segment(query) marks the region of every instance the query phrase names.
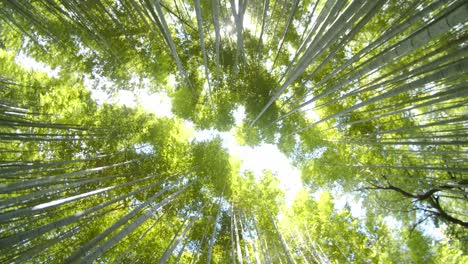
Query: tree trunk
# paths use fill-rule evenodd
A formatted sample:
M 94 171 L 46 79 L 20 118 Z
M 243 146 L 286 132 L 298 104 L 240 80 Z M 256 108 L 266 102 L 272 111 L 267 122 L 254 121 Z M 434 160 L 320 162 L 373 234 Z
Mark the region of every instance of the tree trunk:
M 208 64 L 207 59 L 207 54 L 205 46 L 203 30 L 203 24 L 202 13 L 200 5 L 200 0 L 195 0 L 195 6 L 196 16 L 198 28 L 198 33 L 200 40 L 200 45 L 202 52 L 204 68 L 205 68 L 205 74 L 208 87 L 209 96 L 211 104 L 211 107 L 214 108 L 212 92 L 211 84 L 210 81 Z
M 112 237 L 107 240 L 101 245 L 94 248 L 94 250 L 90 251 L 89 255 L 82 256 L 80 263 L 93 263 L 93 261 L 97 259 L 116 244 L 120 242 L 124 238 L 136 229 L 154 214 L 159 208 L 163 207 L 174 200 L 174 198 L 187 189 L 191 185 L 189 184 L 172 194 L 160 202 L 153 206 L 143 214 L 137 218 L 131 223 L 123 228 L 116 234 Z
M 173 240 L 169 245 L 162 256 L 161 257 L 158 262 L 159 264 L 163 264 L 167 262 L 174 251 L 180 242 L 185 236 L 187 232 L 191 227 L 196 219 L 196 217 L 192 216 L 190 217 L 188 215 L 186 219 L 174 236 Z M 189 219 L 189 217 L 193 219 L 185 225 L 185 224 Z M 181 234 L 179 234 L 184 226 L 185 226 Z
M 277 228 L 276 223 L 268 209 L 267 210 L 270 217 L 270 219 L 275 229 L 276 235 L 277 233 L 278 240 L 279 240 L 286 258 L 288 264 L 292 264 L 293 263 L 289 254 L 289 251 L 281 235 L 281 234 Z
M 80 259 L 86 257 L 88 252 L 89 251 L 96 247 L 99 242 L 122 226 L 132 218 L 138 214 L 141 210 L 150 204 L 154 201 L 161 195 L 165 192 L 169 190 L 175 184 L 172 184 L 167 187 L 155 193 L 154 195 L 144 202 L 137 206 L 129 213 L 121 218 L 110 227 L 89 241 L 84 245 L 80 248 L 75 251 L 72 255 L 67 258 L 65 262 L 70 263 L 76 263 L 81 262 Z M 103 253 L 103 251 L 100 252 Z
M 235 236 L 236 240 L 237 254 L 239 263 L 243 263 L 243 258 L 242 253 L 239 236 L 239 233 L 237 225 L 237 221 L 236 219 L 234 210 L 232 210 L 232 216 L 234 224 Z

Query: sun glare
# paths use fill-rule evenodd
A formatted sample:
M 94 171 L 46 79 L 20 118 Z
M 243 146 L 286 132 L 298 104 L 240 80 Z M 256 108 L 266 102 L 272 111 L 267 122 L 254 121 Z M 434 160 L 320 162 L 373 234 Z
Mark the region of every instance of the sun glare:
M 256 30 L 256 25 L 253 21 L 252 18 L 248 12 L 247 11 L 244 15 L 243 24 L 244 29 L 246 29 L 252 32 L 253 34 Z
M 221 137 L 223 147 L 227 149 L 230 155 L 241 161 L 241 172 L 251 171 L 258 180 L 264 173 L 267 169 L 272 172 L 280 182 L 280 186 L 285 194 L 286 205 L 291 206 L 298 191 L 303 188 L 300 174 L 300 170 L 292 165 L 290 160 L 274 145 L 270 144 L 263 144 L 253 147 L 239 145 L 234 135 L 234 129 L 228 132 L 221 132 L 214 129 L 204 130 L 196 130 L 192 122 L 187 121 L 183 123 L 195 132 L 189 140 L 202 141 L 210 140 L 216 137 Z M 245 109 L 239 106 L 233 113 L 236 126 L 240 125 L 245 115 Z
M 21 52 L 15 58 L 16 62 L 23 66 L 25 68 L 29 70 L 36 71 L 44 72 L 45 73 L 49 76 L 55 78 L 59 77 L 60 67 L 53 69 L 49 66 L 43 63 L 36 61 L 34 58 L 27 56 Z

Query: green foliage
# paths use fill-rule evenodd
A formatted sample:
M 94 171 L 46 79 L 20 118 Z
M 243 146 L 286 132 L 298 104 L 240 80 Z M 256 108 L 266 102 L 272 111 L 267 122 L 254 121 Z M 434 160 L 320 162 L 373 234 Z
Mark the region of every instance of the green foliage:
M 229 189 L 231 178 L 229 156 L 226 150 L 222 148 L 221 144 L 222 144 L 221 138 L 217 138 L 213 140 L 206 142 L 195 143 L 192 148 L 192 152 L 191 156 L 193 157 L 191 167 L 193 168 L 193 172 L 196 176 L 200 185 L 212 189 L 213 195 L 220 196 L 225 188 Z

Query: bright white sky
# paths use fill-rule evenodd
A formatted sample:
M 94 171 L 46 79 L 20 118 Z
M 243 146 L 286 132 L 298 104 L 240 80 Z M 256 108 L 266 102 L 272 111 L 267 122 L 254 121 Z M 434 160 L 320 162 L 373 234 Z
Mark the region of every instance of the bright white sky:
M 233 132 L 220 132 L 212 130 L 206 130 L 202 131 L 196 131 L 194 138 L 196 140 L 203 140 L 212 138 L 219 135 L 223 141 L 223 145 L 228 151 L 230 155 L 236 157 L 242 161 L 241 167 L 241 171 L 251 170 L 258 179 L 263 175 L 263 170 L 269 170 L 273 172 L 280 181 L 280 186 L 285 193 L 287 205 L 291 205 L 294 200 L 296 193 L 303 187 L 299 169 L 291 165 L 291 163 L 284 154 L 280 152 L 276 146 L 271 144 L 262 144 L 256 147 L 242 146 L 237 143 L 233 134 Z M 237 122 L 239 119 L 239 115 L 234 114 Z
M 45 73 L 52 77 L 57 78 L 60 70 L 59 68 L 53 69 L 49 66 L 43 63 L 39 62 L 38 62 L 32 58 L 25 55 L 21 52 L 18 52 L 20 53 L 16 56 L 15 61 L 20 64 L 24 67 L 31 70 L 36 71 L 44 72 Z

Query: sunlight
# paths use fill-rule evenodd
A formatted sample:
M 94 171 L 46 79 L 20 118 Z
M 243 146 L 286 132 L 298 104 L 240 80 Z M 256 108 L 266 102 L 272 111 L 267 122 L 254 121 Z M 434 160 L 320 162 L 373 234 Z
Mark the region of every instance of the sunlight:
M 227 137 L 222 137 L 225 145 L 231 155 L 239 157 L 242 160 L 241 171 L 252 171 L 257 178 L 257 179 L 262 176 L 264 170 L 270 170 L 280 181 L 280 187 L 284 190 L 286 201 L 286 205 L 291 206 L 298 191 L 303 188 L 299 169 L 293 166 L 289 160 L 284 154 L 280 152 L 276 145 L 268 144 L 262 144 L 253 148 L 245 146 L 241 146 L 237 144 L 231 134 Z
M 270 71 L 271 71 L 273 66 L 273 62 L 269 57 L 264 64 L 264 65 L 266 68 L 267 69 Z
M 253 21 L 252 17 L 248 11 L 246 11 L 244 15 L 243 20 L 242 26 L 244 30 L 249 30 L 252 34 L 256 33 L 257 28 L 257 24 Z M 228 37 L 225 35 L 230 35 L 228 36 L 234 39 L 232 40 L 236 40 L 236 34 L 235 29 L 236 28 L 229 24 L 226 25 L 222 24 L 221 23 L 221 27 L 223 32 L 223 37 Z M 235 26 L 235 20 L 233 16 L 230 16 L 230 19 Z M 237 0 L 236 2 L 235 0 L 235 7 L 237 11 L 239 9 Z
M 173 74 L 169 74 L 167 78 L 167 82 L 170 88 L 174 89 L 177 85 L 177 83 L 176 76 Z
M 305 110 L 302 110 L 307 118 L 315 122 L 321 119 L 320 118 L 320 117 L 315 110 L 316 101 L 315 103 L 315 101 L 310 103 L 305 107 Z M 314 94 L 311 93 L 307 95 L 303 102 L 306 102 L 314 98 Z M 305 84 L 311 86 L 313 85 L 311 84 Z
M 229 25 L 225 27 L 226 32 L 231 33 L 233 30 L 232 26 L 230 25 Z
M 237 158 L 241 161 L 241 172 L 250 171 L 255 175 L 256 179 L 260 179 L 265 170 L 269 170 L 280 180 L 280 187 L 285 192 L 286 206 L 291 206 L 298 191 L 303 188 L 299 169 L 293 166 L 288 158 L 284 154 L 280 152 L 276 145 L 268 144 L 261 144 L 255 147 L 243 146 L 239 145 L 236 140 L 233 132 L 220 132 L 212 129 L 210 130 L 196 130 L 192 138 L 193 140 L 199 141 L 210 140 L 217 136 L 221 137 L 223 146 L 228 150 L 229 154 Z
M 254 24 L 250 14 L 247 10 L 244 14 L 243 19 L 243 28 L 245 28 L 251 31 L 251 32 L 255 32 L 256 28 L 256 24 Z M 235 9 L 239 12 L 239 3 L 238 1 L 234 1 L 235 5 Z M 232 18 L 233 20 L 234 22 L 234 18 Z
M 289 207 L 293 203 L 296 193 L 303 187 L 299 169 L 293 166 L 289 160 L 275 145 L 267 144 L 262 144 L 256 147 L 240 146 L 236 141 L 232 132 L 221 132 L 214 130 L 209 130 L 195 131 L 191 122 L 184 122 L 186 126 L 193 129 L 195 132 L 191 138 L 197 141 L 209 140 L 219 135 L 223 141 L 223 146 L 228 150 L 229 154 L 237 157 L 242 161 L 241 171 L 252 171 L 258 180 L 262 176 L 264 170 L 270 170 L 280 181 L 280 186 L 285 193 L 286 203 Z M 115 103 L 118 105 L 124 105 L 128 107 L 136 107 L 140 104 L 144 110 L 159 117 L 165 117 L 169 118 L 173 117 L 171 100 L 167 93 L 163 92 L 152 93 L 145 89 L 140 89 L 135 91 L 123 90 L 119 90 L 114 96 L 110 96 L 101 89 L 95 89 L 98 85 L 97 82 L 86 77 L 84 81 L 86 86 L 91 92 L 92 97 L 100 106 L 104 103 Z M 18 59 L 24 66 L 29 68 L 43 71 L 50 75 L 58 74 L 58 70 L 52 70 L 48 67 L 26 56 L 22 56 Z M 238 107 L 233 113 L 236 126 L 240 125 L 245 116 L 245 111 L 244 107 Z M 245 15 L 244 26 L 251 29 L 255 26 L 251 23 L 250 16 Z M 174 77 L 168 76 L 168 83 L 173 86 L 176 82 Z M 111 83 L 105 80 L 101 80 L 101 85 L 110 85 Z M 39 206 L 51 206 L 43 204 Z
M 137 96 L 137 102 L 139 102 L 146 111 L 154 114 L 159 117 L 163 117 L 172 118 L 173 116 L 171 111 L 172 103 L 168 95 L 164 92 L 160 92 L 149 94 L 148 91 L 140 90 Z
M 41 62 L 36 61 L 34 58 L 28 56 L 21 52 L 19 52 L 15 59 L 16 62 L 25 68 L 29 70 L 36 71 L 44 72 L 45 73 L 49 76 L 54 78 L 58 78 L 60 70 L 60 67 L 53 69 L 48 65 L 45 64 Z
M 146 89 L 139 89 L 134 91 L 124 90 L 118 90 L 117 95 L 112 96 L 100 89 L 96 89 L 96 83 L 93 81 L 85 78 L 85 85 L 91 92 L 91 96 L 100 106 L 104 103 L 114 103 L 118 105 L 124 105 L 128 107 L 136 107 L 139 105 L 146 111 L 154 114 L 158 117 L 165 117 L 170 118 L 174 116 L 171 111 L 172 103 L 166 92 L 151 92 Z M 168 82 L 173 82 L 174 80 L 169 79 Z
M 185 125 L 191 128 L 195 131 L 190 140 L 201 141 L 210 140 L 218 136 L 222 139 L 222 146 L 227 149 L 230 155 L 234 156 L 241 161 L 241 172 L 247 171 L 251 171 L 258 180 L 263 174 L 264 170 L 269 170 L 280 180 L 280 186 L 285 194 L 286 205 L 290 207 L 293 203 L 297 192 L 303 188 L 300 174 L 300 170 L 292 165 L 290 160 L 274 145 L 270 144 L 261 144 L 255 147 L 243 146 L 239 145 L 235 139 L 233 130 L 229 132 L 220 132 L 214 129 L 206 130 L 195 130 L 192 122 L 184 121 Z M 244 107 L 238 107 L 234 112 L 235 122 L 237 126 L 241 124 L 245 115 L 245 111 Z
M 33 207 L 32 208 L 33 212 L 35 210 L 39 210 L 69 202 L 71 201 L 90 196 L 107 191 L 115 188 L 115 186 L 110 186 L 112 187 L 108 187 L 91 191 L 86 193 L 81 194 L 60 199 L 45 203 L 37 205 Z
M 350 210 L 352 216 L 356 218 L 364 219 L 366 215 L 366 211 L 363 207 L 363 198 L 359 198 L 354 195 L 347 193 L 345 193 L 341 190 L 333 192 L 333 197 L 335 197 L 334 203 L 334 208 L 339 211 L 344 209 L 346 207 L 344 206 L 349 206 Z
M 246 115 L 245 114 L 245 107 L 243 106 L 239 106 L 234 110 L 233 115 L 235 122 L 236 126 L 240 126 Z
M 243 23 L 243 27 L 248 30 L 252 32 L 250 33 L 254 33 L 256 30 L 256 26 L 257 26 L 253 21 L 251 16 L 247 11 L 244 15 Z
M 124 105 L 128 107 L 135 107 L 136 105 L 136 98 L 133 92 L 132 92 L 128 90 L 119 90 L 114 100 L 118 105 Z

